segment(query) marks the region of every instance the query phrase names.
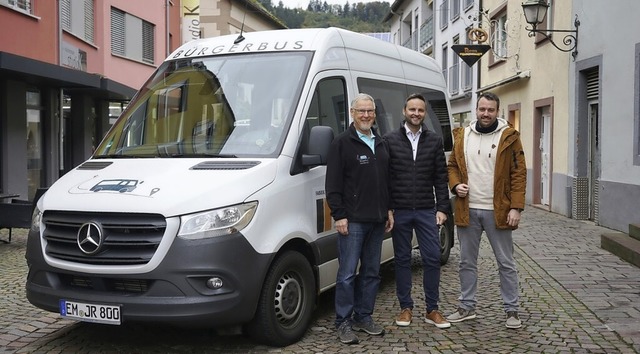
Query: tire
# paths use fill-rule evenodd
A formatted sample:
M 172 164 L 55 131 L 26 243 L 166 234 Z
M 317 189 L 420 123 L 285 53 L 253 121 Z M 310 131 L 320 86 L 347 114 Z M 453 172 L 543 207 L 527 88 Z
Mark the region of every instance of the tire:
M 306 258 L 300 253 L 293 251 L 287 251 L 276 259 L 267 274 L 259 300 L 257 310 L 253 319 L 247 326 L 247 332 L 253 339 L 264 344 L 281 347 L 297 342 L 306 332 L 311 320 L 316 300 L 316 291 L 315 280 L 311 266 Z
M 441 265 L 445 265 L 448 261 L 450 254 L 452 248 L 454 243 L 454 228 L 453 215 L 448 215 L 446 222 L 441 226 L 439 231 L 440 239 L 440 247 L 441 251 L 440 256 L 440 261 Z

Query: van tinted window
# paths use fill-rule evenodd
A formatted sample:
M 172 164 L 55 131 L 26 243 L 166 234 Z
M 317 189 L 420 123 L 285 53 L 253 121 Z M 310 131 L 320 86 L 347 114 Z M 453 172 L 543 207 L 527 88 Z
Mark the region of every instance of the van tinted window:
M 429 129 L 443 136 L 443 140 L 445 151 L 451 151 L 453 143 L 452 136 L 452 129 L 450 117 L 446 100 L 446 96 L 444 92 L 428 88 L 385 81 L 363 78 L 357 79 L 359 92 L 370 94 L 375 99 L 376 105 L 376 123 L 379 130 L 380 134 L 384 135 L 391 130 L 399 128 L 404 120 L 402 112 L 406 97 L 413 93 L 418 93 L 424 96 L 428 103 L 427 116 L 425 119 L 425 123 Z
M 319 125 L 331 127 L 336 135 L 344 131 L 346 128 L 348 120 L 347 113 L 348 111 L 345 92 L 345 86 L 343 78 L 328 78 L 319 82 L 314 92 L 312 100 L 306 119 L 309 129 L 314 126 Z

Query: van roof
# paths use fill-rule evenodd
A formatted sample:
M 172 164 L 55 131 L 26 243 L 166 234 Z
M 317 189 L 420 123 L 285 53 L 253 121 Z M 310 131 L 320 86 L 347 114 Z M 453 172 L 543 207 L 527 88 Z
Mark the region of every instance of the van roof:
M 249 32 L 242 33 L 244 40 L 234 43 L 239 38 L 239 34 L 235 34 L 195 40 L 184 44 L 167 57 L 168 60 L 220 55 L 292 51 L 313 51 L 321 60 L 314 59 L 317 71 L 333 69 L 345 69 L 364 72 L 374 72 L 378 74 L 431 83 L 441 87 L 446 87 L 439 65 L 433 58 L 413 50 L 362 34 L 334 27 L 324 28 L 289 29 Z

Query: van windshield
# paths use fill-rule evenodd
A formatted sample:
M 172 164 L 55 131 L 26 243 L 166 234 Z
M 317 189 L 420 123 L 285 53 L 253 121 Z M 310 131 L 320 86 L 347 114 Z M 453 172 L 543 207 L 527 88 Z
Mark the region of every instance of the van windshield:
M 163 157 L 200 157 L 204 156 L 227 157 L 245 156 L 250 157 L 264 157 L 277 156 L 282 146 L 302 89 L 312 54 L 308 52 L 281 52 L 282 53 L 244 54 L 190 58 L 165 62 L 139 92 L 96 149 L 94 158 Z

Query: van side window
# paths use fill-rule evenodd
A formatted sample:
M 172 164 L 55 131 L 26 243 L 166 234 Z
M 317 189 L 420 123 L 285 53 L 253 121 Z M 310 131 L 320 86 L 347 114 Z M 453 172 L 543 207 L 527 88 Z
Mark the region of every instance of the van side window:
M 451 151 L 453 145 L 452 134 L 452 130 L 445 92 L 436 90 L 429 88 L 392 82 L 362 78 L 358 78 L 358 90 L 369 94 L 375 99 L 376 107 L 376 120 L 377 128 L 382 136 L 391 130 L 398 129 L 404 120 L 402 113 L 403 106 L 406 98 L 409 94 L 416 93 L 422 94 L 428 102 L 427 116 L 425 120 L 427 128 L 443 136 L 444 147 L 445 151 Z
M 345 92 L 345 83 L 343 78 L 328 78 L 319 82 L 314 92 L 308 113 L 306 117 L 306 123 L 309 129 L 314 126 L 321 125 L 330 127 L 334 130 L 334 134 L 338 135 L 346 129 L 348 120 L 347 115 L 348 110 L 347 107 L 348 104 Z
M 345 80 L 341 77 L 325 78 L 319 82 L 314 90 L 310 105 L 305 119 L 295 159 L 290 171 L 292 175 L 304 172 L 306 170 L 302 163 L 302 155 L 308 153 L 308 144 L 311 128 L 315 126 L 327 126 L 332 128 L 336 136 L 346 130 L 349 121 L 348 114 L 348 106 Z

